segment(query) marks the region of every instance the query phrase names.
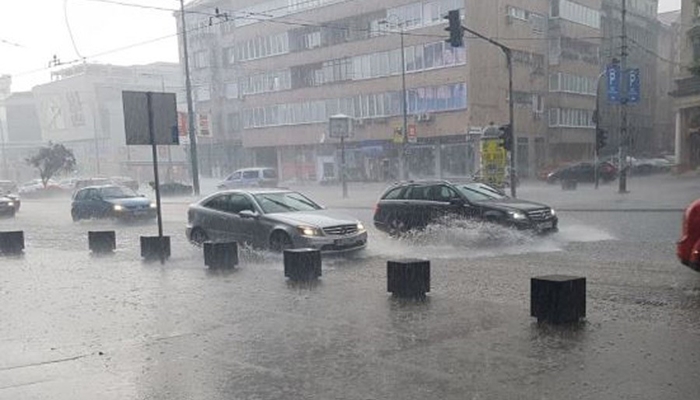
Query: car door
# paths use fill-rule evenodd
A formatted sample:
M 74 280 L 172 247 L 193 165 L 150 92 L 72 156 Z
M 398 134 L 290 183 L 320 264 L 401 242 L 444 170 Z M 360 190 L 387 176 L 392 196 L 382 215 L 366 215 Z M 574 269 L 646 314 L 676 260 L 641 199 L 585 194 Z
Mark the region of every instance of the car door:
M 249 218 L 242 218 L 239 212 L 246 210 L 257 211 L 248 197 L 241 193 L 236 193 L 232 194 L 223 194 L 212 199 L 205 205 L 207 214 L 204 220 L 205 230 L 211 240 L 233 240 L 243 244 L 245 242 L 250 243 L 253 237 L 253 232 L 257 219 Z
M 82 214 L 90 218 L 102 216 L 100 212 L 102 208 L 102 200 L 100 195 L 98 189 L 93 188 L 85 189 L 85 194 L 81 206 Z
M 430 207 L 432 212 L 431 219 L 433 221 L 443 220 L 446 218 L 464 218 L 468 213 L 468 203 L 452 188 L 444 184 L 437 184 L 430 187 L 428 191 L 428 196 L 431 203 Z
M 245 187 L 259 186 L 260 180 L 260 170 L 247 170 L 243 171 L 242 170 L 241 185 Z
M 242 175 L 241 171 L 237 171 L 232 174 L 227 178 L 225 182 L 225 186 L 229 188 L 240 187 L 241 185 L 241 175 Z
M 405 206 L 400 209 L 402 215 L 401 219 L 406 225 L 407 229 L 423 228 L 431 222 L 434 216 L 433 204 L 428 197 L 429 185 L 417 184 L 408 187 L 404 193 L 405 202 Z

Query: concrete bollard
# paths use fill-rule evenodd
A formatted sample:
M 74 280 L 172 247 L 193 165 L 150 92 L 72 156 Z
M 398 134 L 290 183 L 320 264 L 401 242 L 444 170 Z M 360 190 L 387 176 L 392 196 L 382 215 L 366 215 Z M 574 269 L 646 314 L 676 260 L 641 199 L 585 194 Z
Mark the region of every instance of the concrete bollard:
M 564 179 L 566 180 L 562 180 L 561 184 L 562 186 L 562 190 L 568 190 L 566 191 L 572 190 L 576 190 L 577 186 L 577 181 L 574 179 Z
M 88 236 L 89 250 L 95 253 L 106 253 L 113 252 L 116 248 L 116 236 L 115 231 L 89 231 Z
M 303 281 L 316 279 L 322 275 L 322 262 L 320 250 L 308 248 L 302 248 L 300 249 L 290 249 L 284 250 L 283 259 L 284 257 L 284 276 L 292 280 Z
M 170 238 L 169 236 L 162 236 L 162 238 L 158 236 L 140 236 L 141 257 L 147 260 L 156 260 L 161 258 L 161 248 L 162 246 L 163 259 L 168 259 L 171 253 Z
M 215 242 L 207 241 L 203 243 L 204 260 L 205 265 L 211 268 L 232 268 L 239 264 L 238 249 L 237 242 L 234 241 L 230 242 Z
M 569 276 L 563 275 L 550 275 L 531 278 L 531 316 L 536 317 L 539 322 L 549 322 L 554 324 L 576 322 L 585 317 L 586 311 L 586 279 L 582 277 Z
M 21 254 L 25 247 L 24 242 L 24 236 L 23 231 L 6 231 L 4 232 L 0 232 L 0 253 L 6 255 Z
M 400 260 L 387 261 L 387 291 L 398 297 L 424 297 L 426 293 L 430 291 L 430 261 L 419 259 L 404 259 Z

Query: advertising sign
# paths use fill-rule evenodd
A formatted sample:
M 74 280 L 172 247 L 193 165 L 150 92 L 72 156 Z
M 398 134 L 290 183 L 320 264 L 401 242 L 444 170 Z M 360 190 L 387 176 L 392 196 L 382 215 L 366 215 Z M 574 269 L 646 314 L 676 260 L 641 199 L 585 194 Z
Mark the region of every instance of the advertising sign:
M 620 103 L 620 66 L 617 64 L 611 64 L 607 66 L 606 74 L 607 86 L 608 100 L 613 103 Z
M 407 126 L 407 131 L 408 131 L 407 135 L 407 139 L 408 143 L 412 143 L 413 144 L 417 143 L 417 129 L 415 124 L 412 124 Z
M 641 91 L 640 70 L 637 68 L 633 69 L 629 69 L 627 74 L 628 76 L 628 94 L 627 99 L 628 103 L 639 103 L 641 96 Z
M 507 158 L 506 150 L 503 148 L 502 144 L 503 140 L 496 138 L 483 138 L 481 142 L 481 177 L 483 182 L 498 187 L 503 187 L 506 178 Z

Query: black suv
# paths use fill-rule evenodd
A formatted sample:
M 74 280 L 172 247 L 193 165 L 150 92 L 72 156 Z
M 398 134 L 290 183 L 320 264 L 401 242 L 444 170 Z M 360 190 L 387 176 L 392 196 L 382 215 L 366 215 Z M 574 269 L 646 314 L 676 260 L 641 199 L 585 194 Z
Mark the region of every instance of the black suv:
M 468 218 L 497 223 L 521 229 L 530 229 L 540 232 L 557 231 L 558 219 L 553 209 L 545 205 L 520 199 L 509 198 L 503 191 L 483 183 L 472 182 L 463 184 L 451 183 L 447 181 L 415 182 L 411 181 L 394 184 L 383 193 L 376 207 L 374 215 L 374 224 L 379 230 L 395 235 L 413 229 L 421 229 L 432 223 L 438 222 L 442 218 Z

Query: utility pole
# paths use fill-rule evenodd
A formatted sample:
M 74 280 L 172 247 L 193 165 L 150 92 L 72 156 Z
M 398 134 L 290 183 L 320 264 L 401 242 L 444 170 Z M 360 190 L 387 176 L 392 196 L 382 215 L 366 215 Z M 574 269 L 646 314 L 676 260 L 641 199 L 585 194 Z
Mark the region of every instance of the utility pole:
M 2 141 L 2 145 L 1 149 L 2 151 L 2 155 L 3 163 L 2 161 L 3 168 L 3 172 L 2 177 L 5 179 L 9 179 L 8 168 L 7 158 L 6 145 L 6 141 L 4 127 L 3 128 L 4 121 L 0 119 L 0 138 Z
M 629 143 L 627 105 L 629 98 L 629 91 L 628 84 L 629 78 L 627 70 L 627 58 L 628 52 L 626 24 L 627 4 L 627 0 L 622 0 L 622 7 L 621 18 L 622 22 L 621 49 L 621 53 L 620 68 L 622 72 L 623 80 L 623 88 L 627 88 L 621 100 L 621 118 L 620 141 L 620 162 L 619 188 L 618 193 L 627 193 L 627 147 Z
M 197 143 L 195 129 L 192 95 L 188 53 L 187 40 L 187 29 L 185 19 L 185 15 L 184 0 L 180 0 L 182 32 L 182 37 L 184 61 L 184 65 L 186 92 L 188 116 L 188 127 L 190 143 L 190 148 L 191 170 L 193 182 L 193 186 L 194 194 L 198 196 L 200 194 L 199 173 L 197 151 Z
M 409 169 L 406 157 L 407 131 L 408 125 L 407 95 L 406 90 L 406 66 L 405 62 L 404 29 L 404 23 L 400 21 L 400 19 L 394 15 L 389 16 L 397 19 L 395 24 L 399 28 L 401 53 L 401 63 L 402 67 L 401 71 L 402 89 L 402 125 L 401 142 L 399 146 L 399 153 L 398 157 L 399 165 L 399 179 L 404 180 L 409 180 Z M 389 19 L 385 19 L 379 22 L 385 24 L 389 24 Z
M 594 185 L 595 189 L 599 189 L 599 167 L 599 154 L 601 147 L 599 144 L 599 135 L 601 135 L 601 120 L 600 97 L 600 85 L 602 77 L 606 74 L 605 70 L 599 74 L 596 81 L 596 106 L 594 114 L 595 131 L 594 158 Z

